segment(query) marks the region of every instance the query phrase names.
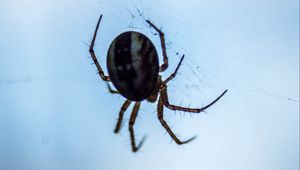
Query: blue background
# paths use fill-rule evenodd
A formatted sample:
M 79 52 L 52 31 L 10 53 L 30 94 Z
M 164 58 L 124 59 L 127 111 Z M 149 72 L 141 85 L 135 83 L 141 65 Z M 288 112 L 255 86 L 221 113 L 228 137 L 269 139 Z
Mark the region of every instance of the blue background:
M 35 169 L 52 170 L 68 169 L 77 170 L 104 170 L 108 169 L 139 170 L 187 169 L 224 170 L 299 170 L 299 1 L 295 0 L 230 0 L 226 1 L 218 0 L 207 1 L 189 0 L 183 2 L 166 0 L 156 1 L 145 0 L 139 1 L 129 1 L 90 0 L 82 1 L 60 0 L 12 0 L 0 2 L 0 170 L 31 170 Z M 215 99 L 223 90 L 229 89 L 228 93 L 217 103 L 205 112 L 197 115 L 175 112 L 165 109 L 165 118 L 177 135 L 183 140 L 197 134 L 198 139 L 186 145 L 179 146 L 174 143 L 159 123 L 156 114 L 156 106 L 143 101 L 135 127 L 138 141 L 146 133 L 147 139 L 138 154 L 131 153 L 127 123 L 131 108 L 126 112 L 124 125 L 119 135 L 115 135 L 113 131 L 120 108 L 125 99 L 121 96 L 109 94 L 104 83 L 99 78 L 88 52 L 88 44 L 91 39 L 99 14 L 103 16 L 95 48 L 100 63 L 106 71 L 106 55 L 108 47 L 113 38 L 123 31 L 134 30 L 144 33 L 153 41 L 160 54 L 161 50 L 159 39 L 143 20 L 147 18 L 163 30 L 166 36 L 170 67 L 162 76 L 165 78 L 172 73 L 182 54 L 187 55 L 177 77 L 169 83 L 169 96 L 172 103 L 183 106 L 200 107 Z

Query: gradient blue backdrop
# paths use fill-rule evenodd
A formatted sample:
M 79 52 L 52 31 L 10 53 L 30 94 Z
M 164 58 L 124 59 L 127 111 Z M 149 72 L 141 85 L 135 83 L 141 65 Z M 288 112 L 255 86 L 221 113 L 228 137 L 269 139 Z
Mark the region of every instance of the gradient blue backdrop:
M 179 170 L 299 170 L 299 0 L 230 0 L 226 1 L 218 0 L 207 1 L 189 0 L 183 2 L 166 0 L 156 1 L 145 0 L 139 1 L 128 1 L 90 0 L 82 1 L 60 0 L 13 0 L 7 1 L 1 0 L 0 5 L 0 165 L 0 170 L 72 170 L 106 170 L 110 169 L 137 170 L 162 170 L 166 169 Z M 114 37 L 125 30 L 136 30 L 144 33 L 155 43 L 160 53 L 159 39 L 145 23 L 143 17 L 150 19 L 164 31 L 166 36 L 170 66 L 168 71 L 162 74 L 164 78 L 173 72 L 181 54 L 186 54 L 185 59 L 177 77 L 169 83 L 169 93 L 171 102 L 185 106 L 200 107 L 211 101 L 225 89 L 229 89 L 228 94 L 206 112 L 198 115 L 175 112 L 165 109 L 165 117 L 175 131 L 183 140 L 197 134 L 197 139 L 189 144 L 178 147 L 165 132 L 157 119 L 155 104 L 143 103 L 135 127 L 138 141 L 146 133 L 148 138 L 138 154 L 131 153 L 126 121 L 119 136 L 113 133 L 119 109 L 124 101 L 122 97 L 108 93 L 105 85 L 96 74 L 96 69 L 89 57 L 87 44 L 91 39 L 99 14 L 104 14 L 95 49 L 101 64 L 106 69 L 105 64 L 107 48 Z M 131 107 L 125 115 L 127 121 Z M 140 17 L 137 8 L 143 13 Z

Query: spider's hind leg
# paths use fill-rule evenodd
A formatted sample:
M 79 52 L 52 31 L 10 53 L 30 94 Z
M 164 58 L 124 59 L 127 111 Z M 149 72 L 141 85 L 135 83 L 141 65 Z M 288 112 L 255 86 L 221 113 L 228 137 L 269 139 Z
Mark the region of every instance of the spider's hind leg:
M 185 144 L 195 139 L 196 138 L 195 136 L 185 141 L 182 141 L 177 138 L 177 137 L 172 131 L 166 122 L 163 117 L 163 110 L 164 104 L 162 96 L 160 96 L 158 103 L 157 111 L 158 115 L 158 118 L 161 124 L 166 130 L 168 133 L 177 144 L 182 145 L 180 144 Z
M 178 106 L 170 104 L 168 98 L 167 90 L 167 86 L 165 85 L 161 90 L 161 94 L 163 101 L 164 105 L 168 108 L 172 110 L 178 110 L 188 112 L 198 113 L 202 112 L 217 102 L 227 91 L 226 89 L 220 96 L 219 96 L 213 101 L 207 105 L 201 108 L 190 108 Z
M 130 100 L 126 100 L 122 106 L 120 111 L 119 114 L 118 120 L 114 131 L 116 133 L 118 133 L 121 127 L 124 113 L 127 109 L 131 103 L 131 102 Z
M 226 89 L 220 96 L 219 96 L 213 101 L 209 104 L 201 108 L 189 108 L 177 106 L 170 104 L 168 99 L 167 88 L 167 83 L 175 77 L 181 65 L 184 58 L 184 55 L 183 55 L 180 60 L 174 72 L 165 80 L 160 84 L 160 91 L 163 101 L 164 105 L 168 108 L 172 110 L 178 110 L 188 112 L 198 113 L 203 111 L 211 106 L 217 102 L 227 91 Z
M 137 147 L 136 145 L 134 133 L 134 129 L 133 127 L 138 114 L 138 111 L 140 107 L 140 102 L 136 102 L 134 106 L 133 110 L 130 117 L 129 124 L 129 129 L 131 142 L 132 150 L 133 152 L 137 152 L 142 145 L 145 139 L 145 138 L 144 136 L 140 143 L 139 143 Z

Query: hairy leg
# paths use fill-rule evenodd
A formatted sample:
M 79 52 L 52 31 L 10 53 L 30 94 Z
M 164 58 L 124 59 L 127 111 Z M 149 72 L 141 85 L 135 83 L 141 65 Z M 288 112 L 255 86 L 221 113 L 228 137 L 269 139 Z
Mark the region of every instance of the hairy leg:
M 180 61 L 177 66 L 174 72 L 164 81 L 163 80 L 163 84 L 167 84 L 168 82 L 174 78 L 175 78 L 176 75 L 181 65 L 185 55 L 183 55 L 180 60 Z
M 136 102 L 134 106 L 133 110 L 130 117 L 129 124 L 129 129 L 131 142 L 132 150 L 133 152 L 137 152 L 142 145 L 145 139 L 145 138 L 144 136 L 142 140 L 138 145 L 137 147 L 136 145 L 134 133 L 134 128 L 133 128 L 136 118 L 138 114 L 138 111 L 140 107 L 140 102 Z
M 158 118 L 161 124 L 166 130 L 168 133 L 176 143 L 180 145 L 183 144 L 187 143 L 195 139 L 197 137 L 193 137 L 185 141 L 183 141 L 179 140 L 176 136 L 172 131 L 166 122 L 163 117 L 163 111 L 164 103 L 161 95 L 158 102 L 157 112 L 158 114 Z
M 100 15 L 95 31 L 93 37 L 89 50 L 89 51 L 94 63 L 96 66 L 98 70 L 98 73 L 102 80 L 105 81 L 110 81 L 110 80 L 109 76 L 104 75 L 103 69 L 101 67 L 98 61 L 94 51 L 94 45 L 97 34 L 101 19 L 102 19 L 102 15 Z
M 168 59 L 167 55 L 166 50 L 165 40 L 164 33 L 153 24 L 150 20 L 146 20 L 146 22 L 158 32 L 160 38 L 162 50 L 163 59 L 163 63 L 160 67 L 160 72 L 161 72 L 165 71 L 168 67 Z
M 161 94 L 163 101 L 164 105 L 168 108 L 172 110 L 178 110 L 188 112 L 199 113 L 205 110 L 217 102 L 227 91 L 226 89 L 220 96 L 219 96 L 213 101 L 207 105 L 201 108 L 189 108 L 173 105 L 169 103 L 167 91 L 167 86 L 164 86 L 161 90 Z
M 122 106 L 120 111 L 119 114 L 118 120 L 114 131 L 116 133 L 118 133 L 121 127 L 124 113 L 127 109 L 131 103 L 131 102 L 130 100 L 126 100 Z

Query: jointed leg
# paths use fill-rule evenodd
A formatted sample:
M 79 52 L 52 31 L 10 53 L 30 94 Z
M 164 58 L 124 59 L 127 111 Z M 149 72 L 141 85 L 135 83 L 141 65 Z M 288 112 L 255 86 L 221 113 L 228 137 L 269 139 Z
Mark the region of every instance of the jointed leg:
M 160 67 L 160 72 L 161 72 L 165 71 L 168 67 L 168 59 L 166 51 L 166 47 L 165 42 L 164 33 L 154 25 L 151 21 L 147 20 L 145 21 L 158 32 L 160 38 L 162 50 L 163 59 L 163 63 Z
M 183 55 L 180 60 L 174 72 L 174 73 L 171 74 L 167 79 L 163 81 L 164 84 L 168 84 L 166 83 L 173 79 L 176 75 L 179 69 L 179 68 L 181 65 L 185 55 Z
M 164 103 L 161 95 L 158 102 L 158 106 L 157 110 L 158 114 L 158 118 L 163 127 L 165 128 L 168 133 L 176 143 L 180 145 L 183 144 L 187 143 L 195 139 L 197 137 L 193 137 L 185 141 L 180 141 L 172 131 L 166 122 L 163 117 L 163 111 Z
M 178 110 L 187 112 L 191 112 L 198 113 L 203 111 L 211 106 L 219 100 L 227 91 L 226 89 L 222 94 L 209 104 L 204 107 L 200 108 L 188 108 L 177 106 L 170 104 L 169 104 L 167 92 L 167 86 L 166 84 L 175 77 L 181 65 L 184 58 L 184 55 L 183 55 L 180 60 L 180 61 L 177 66 L 174 72 L 165 80 L 160 84 L 163 85 L 159 88 L 161 88 L 161 96 L 163 100 L 164 105 L 170 109 L 173 110 Z
M 121 110 L 120 110 L 118 119 L 114 132 L 117 133 L 118 133 L 121 127 L 123 117 L 124 113 L 127 109 L 129 106 L 131 102 L 130 100 L 126 100 L 121 108 Z
M 131 143 L 133 153 L 134 152 L 138 151 L 138 150 L 142 145 L 145 139 L 145 136 L 142 140 L 138 145 L 137 147 L 135 141 L 134 131 L 133 127 L 137 116 L 138 115 L 138 111 L 140 106 L 140 102 L 136 102 L 134 106 L 133 110 L 130 117 L 129 124 L 129 128 Z
M 109 92 L 113 94 L 118 94 L 120 93 L 116 90 L 113 90 L 110 85 L 108 81 L 107 83 L 107 87 Z
M 226 89 L 220 96 L 219 96 L 213 101 L 209 104 L 201 108 L 188 108 L 177 106 L 170 104 L 169 104 L 167 92 L 167 86 L 164 86 L 161 90 L 161 94 L 163 101 L 164 105 L 168 108 L 172 110 L 178 110 L 188 112 L 199 113 L 203 111 L 211 106 L 219 100 L 227 91 Z
M 177 106 L 170 104 L 169 103 L 167 92 L 167 86 L 166 86 L 162 88 L 161 91 L 161 95 L 163 102 L 164 105 L 168 108 L 172 110 L 178 110 L 188 112 L 199 113 L 200 111 L 199 109 L 195 108 L 188 108 Z
M 102 16 L 101 14 L 97 24 L 94 34 L 89 50 L 91 56 L 98 70 L 98 72 L 102 80 L 106 81 L 110 81 L 110 80 L 109 76 L 105 76 L 103 70 L 98 62 L 97 58 L 94 51 L 94 45 L 97 34 L 98 29 L 100 24 L 101 18 L 102 20 Z

